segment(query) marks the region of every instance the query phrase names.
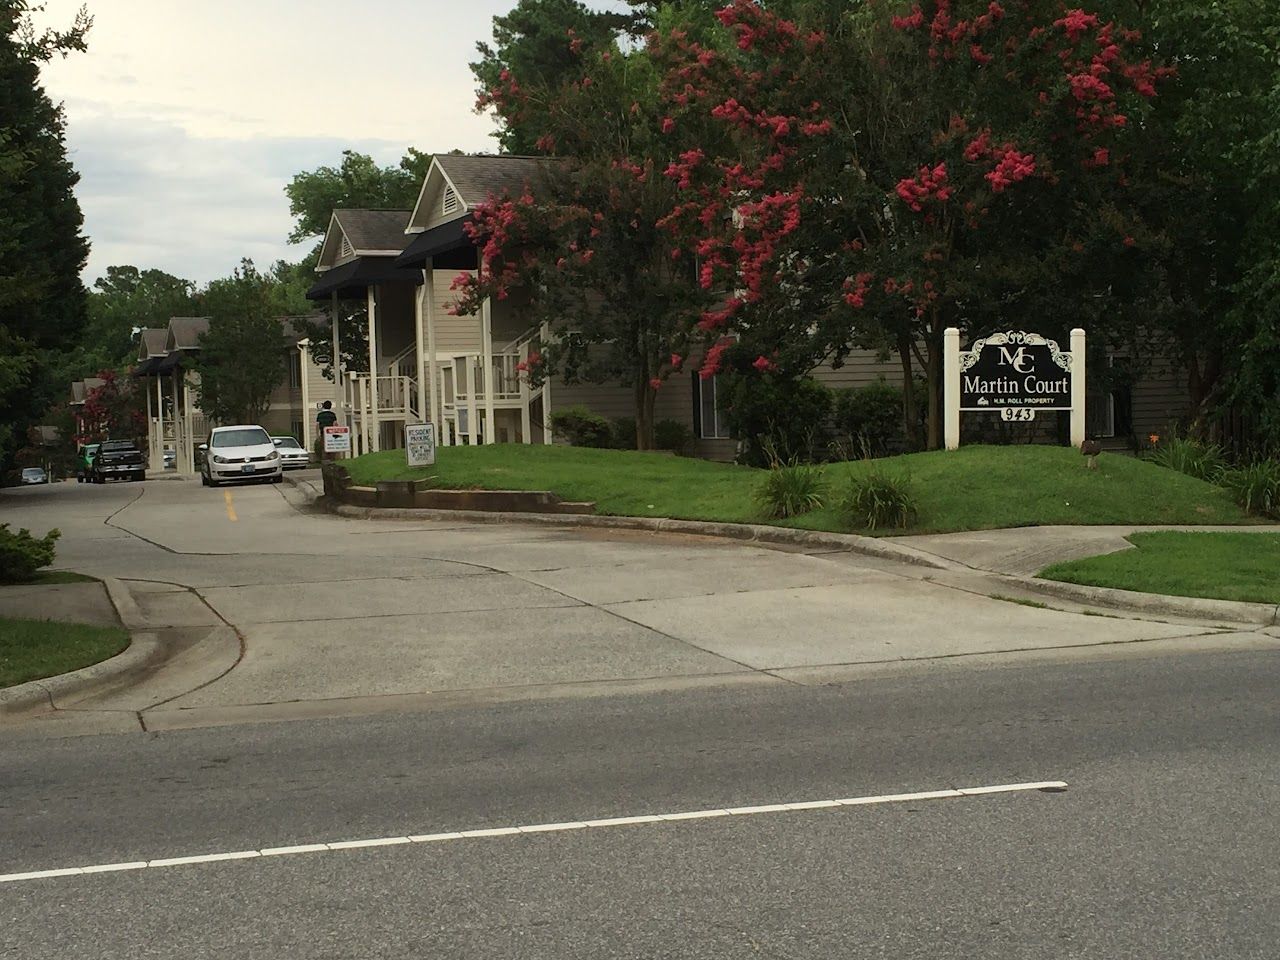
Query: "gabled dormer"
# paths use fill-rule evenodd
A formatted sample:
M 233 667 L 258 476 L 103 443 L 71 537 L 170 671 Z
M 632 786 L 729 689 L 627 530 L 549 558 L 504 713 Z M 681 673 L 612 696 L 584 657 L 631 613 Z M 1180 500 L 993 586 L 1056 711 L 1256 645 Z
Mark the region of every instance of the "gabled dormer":
M 406 230 L 410 234 L 419 234 L 445 223 L 466 217 L 476 205 L 491 196 L 505 193 L 518 194 L 528 186 L 532 186 L 554 160 L 547 158 L 501 155 L 435 154 L 432 159 Z
M 365 256 L 381 257 L 396 256 L 403 250 L 405 243 L 405 228 L 409 218 L 409 211 L 400 210 L 339 209 L 332 213 L 315 271 L 322 273 Z

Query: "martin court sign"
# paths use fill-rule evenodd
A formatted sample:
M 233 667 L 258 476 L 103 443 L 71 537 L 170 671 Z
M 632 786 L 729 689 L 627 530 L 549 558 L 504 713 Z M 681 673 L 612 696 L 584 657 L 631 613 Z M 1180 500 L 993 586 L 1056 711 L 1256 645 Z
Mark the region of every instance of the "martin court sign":
M 974 342 L 968 351 L 960 351 L 958 329 L 949 327 L 944 333 L 945 388 L 944 395 L 946 449 L 959 448 L 961 412 L 997 412 L 1006 421 L 1032 421 L 1039 411 L 1071 411 L 1071 444 L 1078 447 L 1085 439 L 1085 331 L 1078 328 L 1071 331 L 1071 352 L 1063 352 L 1057 343 L 1033 332 L 1015 331 L 996 333 Z

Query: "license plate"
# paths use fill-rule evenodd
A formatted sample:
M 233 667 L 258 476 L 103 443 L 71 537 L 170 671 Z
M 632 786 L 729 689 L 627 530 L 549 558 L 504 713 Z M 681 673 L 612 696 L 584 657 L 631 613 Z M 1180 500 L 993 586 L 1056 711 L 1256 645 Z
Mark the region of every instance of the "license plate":
M 255 472 L 254 466 L 246 464 L 242 468 L 242 473 L 251 474 Z

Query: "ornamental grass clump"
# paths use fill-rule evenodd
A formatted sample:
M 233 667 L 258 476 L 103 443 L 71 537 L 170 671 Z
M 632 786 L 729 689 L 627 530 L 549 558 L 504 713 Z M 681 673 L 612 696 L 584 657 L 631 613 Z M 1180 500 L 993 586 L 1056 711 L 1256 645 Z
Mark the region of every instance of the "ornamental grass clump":
M 1208 482 L 1217 483 L 1227 469 L 1228 463 L 1225 451 L 1219 445 L 1202 442 L 1194 439 L 1171 436 L 1158 446 L 1148 457 L 1151 462 Z
M 1257 461 L 1242 467 L 1223 472 L 1219 481 L 1231 494 L 1238 505 L 1250 514 L 1280 519 L 1280 460 L 1267 459 Z
M 755 495 L 756 502 L 766 519 L 786 519 L 804 514 L 823 506 L 827 487 L 827 481 L 820 467 L 814 464 L 780 461 L 773 450 L 770 456 L 772 465 L 757 489 Z
M 874 469 L 866 473 L 852 475 L 837 504 L 842 519 L 853 529 L 907 528 L 915 524 L 920 513 L 910 479 L 904 476 L 895 476 Z

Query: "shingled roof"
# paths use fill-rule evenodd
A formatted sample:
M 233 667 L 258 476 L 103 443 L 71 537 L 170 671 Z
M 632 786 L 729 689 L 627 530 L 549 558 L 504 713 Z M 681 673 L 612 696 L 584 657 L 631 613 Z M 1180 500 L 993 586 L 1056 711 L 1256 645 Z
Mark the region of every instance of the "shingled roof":
M 406 244 L 405 230 L 411 211 L 404 210 L 339 209 L 333 214 L 356 255 L 361 256 L 373 254 L 398 254 Z
M 167 352 L 166 347 L 168 333 L 167 329 L 157 328 L 144 328 L 140 333 L 137 360 L 144 360 L 150 357 L 161 356 Z
M 504 192 L 519 193 L 525 186 L 538 178 L 549 168 L 561 162 L 552 158 L 505 155 L 477 155 L 437 154 L 433 157 L 468 206 L 484 201 L 490 194 L 499 195 Z
M 209 330 L 210 317 L 175 317 L 170 319 L 166 345 L 168 350 L 190 350 L 199 348 L 199 338 Z

